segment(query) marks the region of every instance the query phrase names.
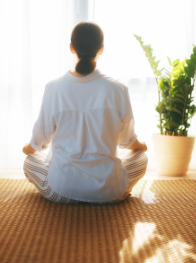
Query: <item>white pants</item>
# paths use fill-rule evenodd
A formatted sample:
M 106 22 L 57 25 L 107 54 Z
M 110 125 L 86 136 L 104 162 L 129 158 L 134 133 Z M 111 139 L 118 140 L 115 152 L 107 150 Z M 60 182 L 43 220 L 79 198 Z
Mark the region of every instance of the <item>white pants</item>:
M 26 158 L 24 162 L 24 173 L 29 182 L 33 183 L 40 193 L 43 196 L 50 201 L 57 203 L 71 204 L 84 203 L 84 202 L 64 197 L 52 190 L 48 183 L 48 173 L 49 167 L 44 164 L 46 156 L 44 153 L 37 152 L 34 154 L 29 154 Z M 119 157 L 126 168 L 129 176 L 129 183 L 128 187 L 129 191 L 128 191 L 121 196 L 121 198 L 111 201 L 98 203 L 101 204 L 108 204 L 120 202 L 126 198 L 132 190 L 132 189 L 136 184 L 144 175 L 146 171 L 147 165 L 148 160 L 146 155 L 143 151 L 139 150 L 124 150 L 120 153 Z

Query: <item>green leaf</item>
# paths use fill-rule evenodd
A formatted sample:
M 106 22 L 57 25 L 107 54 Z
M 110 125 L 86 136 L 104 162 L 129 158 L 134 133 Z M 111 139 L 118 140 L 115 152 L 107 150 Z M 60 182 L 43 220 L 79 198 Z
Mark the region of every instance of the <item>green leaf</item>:
M 153 69 L 157 69 L 158 65 L 158 63 L 156 62 L 154 62 L 152 67 Z
M 166 125 L 164 125 L 163 128 L 168 129 L 170 129 L 170 126 Z
M 173 71 L 172 69 L 172 74 L 173 76 L 177 76 L 180 75 L 181 70 L 179 69 L 174 69 Z
M 194 85 L 190 85 L 192 86 L 189 86 L 188 94 L 191 94 L 194 88 Z
M 176 98 L 172 98 L 172 102 L 178 102 L 184 104 L 184 101 L 180 99 Z
M 192 113 L 193 114 L 184 120 L 187 121 L 187 120 L 192 118 L 195 114 L 196 112 Z
M 169 57 L 167 57 L 170 67 L 172 64 L 172 63 Z
M 191 85 L 191 78 L 187 76 L 186 79 L 186 83 L 190 85 Z
M 157 76 L 161 76 L 161 71 L 157 70 L 154 70 L 154 72 Z
M 147 55 L 151 53 L 149 52 L 144 54 L 146 55 L 146 56 L 150 64 L 151 63 L 153 62 L 154 64 L 155 60 L 151 57 L 153 56 L 149 56 Z
M 188 104 L 192 103 L 194 100 L 193 98 L 192 100 L 188 100 Z
M 163 116 L 165 119 L 170 117 L 168 114 L 164 113 L 163 112 Z
M 186 62 L 189 68 L 190 66 L 191 70 L 195 70 L 196 68 L 196 64 L 191 60 L 187 59 Z
M 184 68 L 185 73 L 189 76 L 193 78 L 195 73 L 195 71 L 193 67 L 191 69 L 190 65 L 186 66 Z
M 179 64 L 180 60 L 178 59 L 176 59 L 172 64 L 173 67 L 177 66 Z
M 158 86 L 163 92 L 165 88 L 165 85 L 163 81 L 163 79 L 159 79 L 158 84 Z
M 176 78 L 177 77 L 181 74 L 181 70 L 177 70 L 179 71 L 173 71 L 172 74 L 172 78 Z
M 151 51 L 147 51 L 145 52 L 146 56 L 147 57 L 151 59 L 152 59 L 152 52 Z
M 152 51 L 152 49 L 150 45 L 143 45 L 143 47 L 144 51 L 148 52 Z
M 157 107 L 158 112 L 161 113 L 164 111 L 165 107 L 163 102 L 158 102 Z
M 135 34 L 134 35 L 138 41 L 141 41 L 141 37 Z
M 173 67 L 174 71 L 176 69 L 183 69 L 183 64 L 180 60 L 179 63 L 174 66 Z
M 185 58 L 182 63 L 183 67 L 183 69 L 186 63 L 186 58 Z
M 190 60 L 195 63 L 196 63 L 196 54 L 192 53 L 194 54 L 191 54 Z
M 167 106 L 166 107 L 167 110 L 176 112 L 180 114 L 181 116 L 182 114 L 180 111 L 173 107 Z
M 171 111 L 169 112 L 170 114 L 170 118 L 168 120 L 170 121 L 171 116 L 173 118 L 171 119 L 180 125 L 181 123 L 182 116 L 179 114 L 175 112 Z
M 194 54 L 196 54 L 196 47 L 194 47 L 193 50 Z
M 186 82 L 183 86 L 183 87 L 186 92 L 187 94 L 189 90 L 189 86 Z
M 171 72 L 169 70 L 165 69 L 165 70 L 166 77 L 167 75 L 170 80 Z
M 149 60 L 150 65 L 153 70 L 154 68 L 155 62 L 151 60 Z
M 173 67 L 172 72 L 172 78 L 175 79 L 177 78 L 178 80 L 182 75 L 183 77 L 184 70 L 185 69 L 179 66 L 176 67 Z
M 151 46 L 149 45 L 144 45 L 142 41 L 141 42 L 141 37 L 137 36 L 139 35 L 134 34 L 135 38 L 140 42 L 142 48 L 145 53 L 145 55 L 147 58 L 149 62 L 154 74 L 158 77 L 161 76 L 161 71 L 157 70 L 158 65 L 159 61 L 157 62 L 153 61 L 155 60 L 155 56 L 154 58 L 152 51 L 153 53 L 153 50 Z
M 185 100 L 184 96 L 179 94 L 175 94 L 175 97 L 180 98 L 184 100 Z
M 182 88 L 179 88 L 180 95 L 181 94 L 184 96 L 185 95 Z
M 196 107 L 193 103 L 190 107 L 192 113 L 189 113 L 192 114 L 195 112 L 196 112 Z
M 182 78 L 178 79 L 173 80 L 172 84 L 174 85 L 172 86 L 177 86 L 178 85 L 186 82 L 186 79 Z
M 172 121 L 168 121 L 167 123 L 170 127 L 175 128 L 179 127 L 179 124 Z
M 185 107 L 178 106 L 178 108 L 180 108 L 183 112 Z
M 193 61 L 187 59 L 186 62 L 188 66 L 188 67 L 191 71 L 195 71 L 195 64 L 191 62 Z

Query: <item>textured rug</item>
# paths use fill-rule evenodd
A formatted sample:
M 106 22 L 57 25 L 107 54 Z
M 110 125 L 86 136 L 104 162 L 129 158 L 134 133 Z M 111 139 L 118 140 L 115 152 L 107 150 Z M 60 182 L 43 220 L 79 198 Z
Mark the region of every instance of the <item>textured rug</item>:
M 54 204 L 44 199 L 38 192 L 35 187 L 26 180 L 0 179 L 0 263 L 26 263 L 30 262 L 41 263 L 90 263 L 103 262 L 154 263 L 189 263 L 196 262 L 196 180 L 189 180 L 185 179 L 170 181 L 164 180 L 160 181 L 142 180 L 134 187 L 132 195 L 119 204 L 111 205 L 92 205 L 88 204 L 70 205 Z

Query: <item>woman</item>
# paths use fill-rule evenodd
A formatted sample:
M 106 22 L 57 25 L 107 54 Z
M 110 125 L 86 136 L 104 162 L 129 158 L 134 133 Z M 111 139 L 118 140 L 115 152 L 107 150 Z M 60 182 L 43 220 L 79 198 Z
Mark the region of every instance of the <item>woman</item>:
M 47 84 L 45 90 L 39 116 L 34 126 L 31 142 L 22 149 L 27 156 L 24 163 L 24 172 L 28 180 L 33 183 L 42 195 L 49 200 L 58 203 L 72 203 L 87 202 L 104 204 L 118 202 L 126 198 L 134 186 L 145 174 L 147 165 L 147 158 L 144 152 L 147 150 L 146 144 L 138 141 L 134 129 L 134 119 L 128 93 L 128 87 L 102 74 L 96 68 L 96 61 L 103 51 L 103 32 L 96 23 L 82 22 L 75 26 L 72 33 L 70 46 L 71 52 L 77 55 L 78 60 L 74 71 L 69 71 L 63 76 Z M 117 146 L 125 150 L 118 157 L 117 152 Z M 50 147 L 48 156 L 40 152 Z

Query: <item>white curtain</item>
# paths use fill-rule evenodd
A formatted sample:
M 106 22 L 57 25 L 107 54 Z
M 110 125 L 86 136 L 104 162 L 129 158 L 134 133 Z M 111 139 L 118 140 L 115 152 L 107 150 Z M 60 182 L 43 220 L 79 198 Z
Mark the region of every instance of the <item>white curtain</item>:
M 24 156 L 22 149 L 25 143 L 30 141 L 33 124 L 37 117 L 45 85 L 49 81 L 60 76 L 70 67 L 71 57 L 69 50 L 70 35 L 73 24 L 72 17 L 73 1 L 51 0 L 0 0 L 0 33 L 1 37 L 0 50 L 0 112 L 1 119 L 0 140 L 0 169 L 21 169 L 23 164 Z
M 133 34 L 140 35 L 146 44 L 151 44 L 154 50 L 154 55 L 161 60 L 160 68 L 167 66 L 167 55 L 173 60 L 177 58 L 183 59 L 190 56 L 192 49 L 192 44 L 196 44 L 196 37 L 195 33 L 196 25 L 195 17 L 196 7 L 194 0 L 136 0 L 16 0 L 0 0 L 0 118 L 1 122 L 0 137 L 0 167 L 1 171 L 13 169 L 22 169 L 24 157 L 22 153 L 22 148 L 25 143 L 29 142 L 33 125 L 37 117 L 45 85 L 49 81 L 62 75 L 69 69 L 74 69 L 74 59 L 69 49 L 71 30 L 76 23 L 82 20 L 89 20 L 97 22 L 103 29 L 105 37 L 105 46 L 104 51 L 98 62 L 98 68 L 103 72 L 123 82 L 128 85 L 135 119 L 136 129 L 139 139 L 145 140 L 148 146 L 149 169 L 155 169 L 154 153 L 151 136 L 153 132 L 160 132 L 156 126 L 158 117 L 154 109 L 158 99 L 157 88 L 149 65 L 138 42 L 134 39 Z M 196 135 L 196 115 L 192 120 L 189 134 Z M 196 170 L 196 151 L 194 150 L 190 168 Z M 196 87 L 193 94 L 196 98 Z

